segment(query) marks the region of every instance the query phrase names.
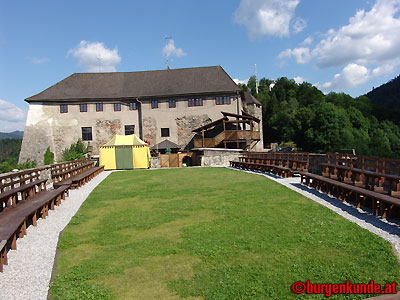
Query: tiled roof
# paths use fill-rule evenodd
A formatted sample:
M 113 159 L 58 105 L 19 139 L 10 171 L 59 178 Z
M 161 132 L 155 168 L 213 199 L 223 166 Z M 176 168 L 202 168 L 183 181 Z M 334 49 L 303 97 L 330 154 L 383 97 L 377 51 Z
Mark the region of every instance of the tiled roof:
M 204 67 L 150 71 L 130 72 L 94 73 L 76 73 L 59 82 L 38 94 L 30 97 L 26 99 L 27 102 L 44 101 L 53 101 L 114 99 L 162 97 L 196 94 L 219 93 L 229 93 L 239 91 L 238 87 L 220 65 L 219 66 Z

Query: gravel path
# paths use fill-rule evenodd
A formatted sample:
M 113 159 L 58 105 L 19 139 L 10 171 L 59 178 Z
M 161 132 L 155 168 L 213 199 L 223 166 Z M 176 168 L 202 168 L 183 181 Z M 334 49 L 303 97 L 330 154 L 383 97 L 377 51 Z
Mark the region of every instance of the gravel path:
M 3 300 L 43 300 L 47 299 L 48 290 L 60 231 L 62 231 L 79 209 L 81 205 L 89 195 L 93 189 L 112 172 L 104 171 L 98 175 L 78 190 L 70 190 L 69 196 L 53 211 L 49 210 L 49 216 L 45 219 L 39 219 L 37 223 L 38 227 L 30 226 L 27 229 L 27 235 L 23 238 L 17 240 L 17 250 L 10 250 L 8 253 L 8 265 L 4 267 L 4 272 L 0 274 L 0 299 Z
M 328 208 L 352 222 L 369 231 L 380 236 L 392 244 L 397 256 L 400 257 L 400 222 L 392 219 L 382 219 L 378 216 L 374 216 L 371 211 L 366 211 L 362 209 L 358 209 L 347 203 L 343 203 L 335 197 L 316 191 L 316 190 L 300 184 L 300 177 L 284 178 L 259 172 L 239 170 L 234 168 L 228 167 L 231 169 L 260 175 L 279 183 L 295 191 L 320 204 Z

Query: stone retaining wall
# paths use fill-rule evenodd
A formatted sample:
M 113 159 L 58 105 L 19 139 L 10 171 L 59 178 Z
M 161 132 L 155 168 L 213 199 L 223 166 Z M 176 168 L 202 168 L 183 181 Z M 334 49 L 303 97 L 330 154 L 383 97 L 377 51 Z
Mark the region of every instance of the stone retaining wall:
M 200 166 L 229 166 L 229 160 L 238 160 L 239 156 L 243 156 L 243 151 L 236 149 L 229 149 L 207 148 L 201 148 L 203 149 L 198 149 L 194 152 L 198 152 L 197 156 L 198 158 L 198 162 Z

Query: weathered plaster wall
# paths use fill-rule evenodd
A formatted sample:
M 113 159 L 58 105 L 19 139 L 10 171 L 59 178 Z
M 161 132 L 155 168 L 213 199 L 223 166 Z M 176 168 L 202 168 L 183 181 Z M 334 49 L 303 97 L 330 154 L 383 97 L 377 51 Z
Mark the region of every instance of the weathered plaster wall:
M 53 119 L 48 117 L 50 109 L 46 106 L 42 106 L 41 103 L 36 103 L 29 106 L 23 140 L 22 142 L 20 155 L 19 160 L 20 163 L 26 161 L 27 159 L 36 160 L 40 166 L 43 164 L 43 157 L 46 150 L 50 145 L 50 150 L 54 152 L 54 145 L 52 132 L 51 127 Z
M 99 147 L 108 141 L 116 134 L 125 134 L 125 125 L 135 125 L 135 134 L 139 135 L 139 110 L 129 110 L 129 101 L 121 103 L 121 111 L 114 111 L 113 101 L 103 102 L 103 111 L 96 113 L 96 102 L 87 103 L 87 112 L 79 112 L 79 102 L 37 103 L 31 103 L 29 108 L 24 136 L 19 161 L 23 162 L 29 158 L 37 161 L 39 165 L 43 165 L 43 157 L 47 147 L 55 154 L 55 161 L 60 159 L 63 150 L 82 137 L 82 127 L 92 127 L 92 141 L 86 142 L 87 145 L 92 146 L 93 154 L 99 154 Z M 187 98 L 174 98 L 176 102 L 176 108 L 169 108 L 168 99 L 159 99 L 159 106 L 155 109 L 151 109 L 151 101 L 141 101 L 143 139 L 148 140 L 153 145 L 167 139 L 187 149 L 192 147 L 191 142 L 194 136 L 192 130 L 222 117 L 221 111 L 235 113 L 240 113 L 243 107 L 241 99 L 237 99 L 237 95 L 231 94 L 232 99 L 230 105 L 216 105 L 215 96 L 203 97 L 203 106 L 188 107 Z M 170 137 L 161 137 L 161 128 L 169 128 Z M 68 113 L 60 113 L 60 104 L 68 104 Z
M 26 125 L 19 160 L 21 162 L 25 161 L 29 158 L 37 161 L 39 165 L 43 165 L 43 157 L 46 149 L 50 145 L 50 150 L 54 152 L 56 161 L 60 159 L 63 150 L 82 137 L 82 127 L 92 127 L 92 132 L 93 140 L 85 143 L 93 147 L 93 153 L 98 155 L 99 147 L 111 139 L 116 134 L 124 134 L 125 125 L 135 125 L 135 133 L 138 133 L 138 110 L 129 110 L 128 103 L 122 106 L 120 112 L 114 112 L 113 103 L 109 103 L 103 102 L 103 112 L 96 112 L 96 103 L 88 103 L 86 112 L 79 112 L 79 103 L 68 103 L 68 113 L 60 113 L 60 103 L 53 104 L 31 103 L 29 107 Z
M 200 127 L 212 121 L 222 118 L 221 111 L 237 113 L 237 104 L 236 95 L 230 95 L 236 100 L 232 100 L 230 105 L 215 105 L 215 97 L 202 97 L 203 101 L 203 106 L 188 107 L 187 98 L 176 98 L 176 108 L 169 108 L 169 104 L 168 99 L 159 100 L 158 108 L 152 109 L 151 102 L 146 101 L 142 101 L 143 135 L 143 139 L 150 141 L 152 146 L 166 139 L 179 145 L 183 148 L 188 148 L 187 146 L 194 136 L 193 129 Z M 170 137 L 161 137 L 161 128 L 169 128 Z M 243 105 L 240 103 L 239 108 L 239 112 Z
M 201 166 L 228 166 L 230 165 L 229 161 L 239 160 L 238 159 L 238 157 L 243 155 L 243 151 L 242 150 L 230 149 L 214 149 L 210 148 L 208 149 L 203 151 L 203 155 L 199 154 L 198 155 L 199 162 Z

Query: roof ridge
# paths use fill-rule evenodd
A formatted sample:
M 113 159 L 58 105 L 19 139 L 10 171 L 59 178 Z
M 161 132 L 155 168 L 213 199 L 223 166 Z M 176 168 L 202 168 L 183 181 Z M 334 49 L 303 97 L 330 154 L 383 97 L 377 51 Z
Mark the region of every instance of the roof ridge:
M 114 74 L 139 73 L 150 72 L 154 72 L 167 71 L 165 72 L 171 71 L 186 70 L 195 69 L 214 68 L 220 68 L 226 73 L 224 69 L 219 65 L 214 65 L 216 66 L 212 66 L 192 67 L 181 68 L 171 69 L 159 69 L 153 70 L 133 71 L 126 71 L 106 72 L 77 72 L 72 74 L 71 76 L 77 74 L 77 75 L 86 74 L 103 74 L 101 75 L 108 74 Z M 66 80 L 68 78 L 67 76 Z

